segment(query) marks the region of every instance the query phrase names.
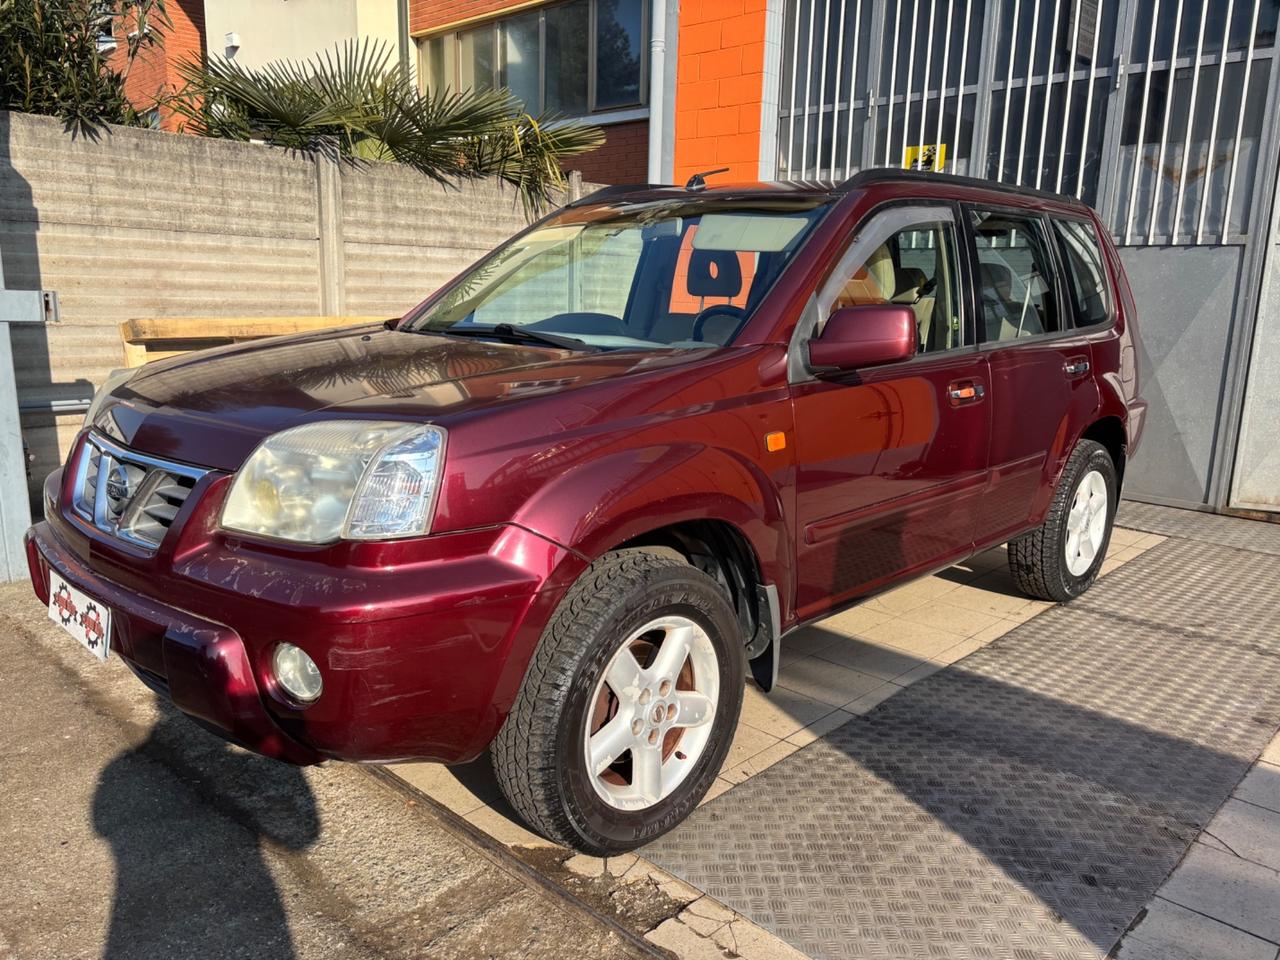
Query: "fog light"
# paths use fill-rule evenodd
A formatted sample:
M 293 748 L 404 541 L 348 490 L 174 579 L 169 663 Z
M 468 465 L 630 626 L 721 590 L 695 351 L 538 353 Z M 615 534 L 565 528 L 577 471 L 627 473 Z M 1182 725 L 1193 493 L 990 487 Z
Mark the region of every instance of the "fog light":
M 281 643 L 276 647 L 273 657 L 274 672 L 277 680 L 282 688 L 292 697 L 303 702 L 311 702 L 317 699 L 322 691 L 322 678 L 318 666 L 301 648 L 288 643 Z

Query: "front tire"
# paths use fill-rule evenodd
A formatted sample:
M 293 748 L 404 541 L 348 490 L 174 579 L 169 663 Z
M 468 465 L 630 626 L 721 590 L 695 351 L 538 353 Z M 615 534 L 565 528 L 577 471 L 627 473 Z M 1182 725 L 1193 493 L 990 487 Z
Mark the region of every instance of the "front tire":
M 1118 498 L 1119 481 L 1115 464 L 1106 448 L 1092 440 L 1080 440 L 1069 458 L 1042 526 L 1008 543 L 1009 568 L 1019 589 L 1033 597 L 1060 602 L 1068 601 L 1084 593 L 1097 578 L 1109 544 Z
M 592 564 L 567 593 L 543 635 L 514 706 L 490 750 L 502 793 L 530 826 L 556 842 L 595 855 L 621 852 L 648 842 L 677 825 L 697 806 L 724 762 L 741 709 L 745 672 L 744 647 L 734 612 L 722 587 L 713 578 L 680 560 L 636 549 L 609 554 Z

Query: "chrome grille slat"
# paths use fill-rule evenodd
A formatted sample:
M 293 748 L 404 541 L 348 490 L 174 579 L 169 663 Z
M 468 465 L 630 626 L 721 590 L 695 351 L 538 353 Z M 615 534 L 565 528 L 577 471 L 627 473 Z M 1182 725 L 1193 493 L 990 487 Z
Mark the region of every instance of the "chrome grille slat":
M 86 439 L 74 482 L 73 509 L 81 518 L 109 535 L 150 550 L 158 547 L 198 481 L 207 471 L 128 450 L 94 431 Z

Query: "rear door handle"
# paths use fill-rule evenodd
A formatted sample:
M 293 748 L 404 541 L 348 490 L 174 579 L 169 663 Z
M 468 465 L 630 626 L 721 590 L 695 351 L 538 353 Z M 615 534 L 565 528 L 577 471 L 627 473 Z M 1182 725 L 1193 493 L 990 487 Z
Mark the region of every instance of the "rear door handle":
M 979 402 L 985 395 L 985 388 L 982 383 L 971 380 L 953 381 L 948 387 L 948 397 L 952 406 L 957 406 Z
M 1090 368 L 1090 364 L 1088 360 L 1083 358 L 1073 358 L 1064 363 L 1064 371 L 1071 376 L 1079 376 L 1087 373 Z

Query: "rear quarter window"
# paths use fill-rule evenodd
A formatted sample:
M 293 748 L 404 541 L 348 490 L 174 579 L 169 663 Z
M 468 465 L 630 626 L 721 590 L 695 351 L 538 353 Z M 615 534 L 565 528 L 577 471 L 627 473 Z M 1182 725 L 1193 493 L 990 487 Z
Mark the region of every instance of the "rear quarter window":
M 1097 236 L 1092 224 L 1085 221 L 1053 219 L 1052 224 L 1067 272 L 1067 286 L 1070 293 L 1072 311 L 1076 327 L 1088 327 L 1107 323 L 1111 318 L 1110 286 Z

